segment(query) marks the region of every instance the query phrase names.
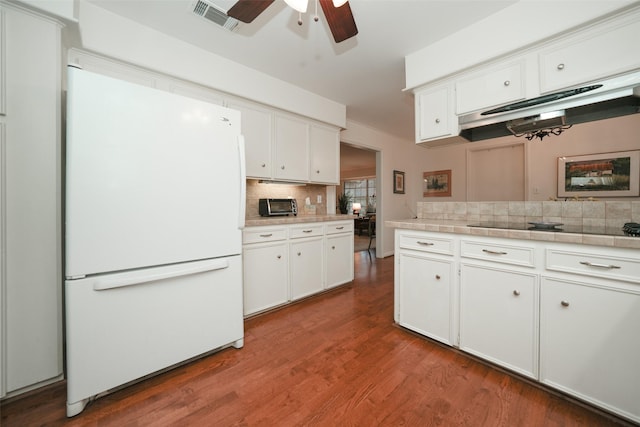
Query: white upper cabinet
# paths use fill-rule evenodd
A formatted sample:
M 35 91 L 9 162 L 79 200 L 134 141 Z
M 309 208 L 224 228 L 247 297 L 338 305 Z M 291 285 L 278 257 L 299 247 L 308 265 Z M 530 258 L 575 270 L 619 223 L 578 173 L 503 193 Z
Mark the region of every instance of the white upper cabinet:
M 276 115 L 275 120 L 275 154 L 274 177 L 279 180 L 308 181 L 309 177 L 308 158 L 309 160 L 309 134 L 307 122 L 292 117 L 281 115 Z
M 637 41 L 640 34 L 640 13 L 630 16 L 596 29 L 575 35 L 540 52 L 539 57 L 540 88 L 542 93 L 553 91 L 611 76 L 640 68 L 640 56 L 637 52 L 638 48 Z
M 525 99 L 525 90 L 524 73 L 525 65 L 524 60 L 485 70 L 481 72 L 460 80 L 456 82 L 456 114 L 462 114 L 486 108 L 520 100 Z
M 452 92 L 452 87 L 447 85 L 437 87 L 432 89 L 416 93 L 415 98 L 416 118 L 417 142 L 421 142 L 454 135 L 457 128 L 457 118 L 453 111 Z
M 309 130 L 309 140 L 310 160 L 309 180 L 313 182 L 339 185 L 339 132 L 337 129 L 311 124 Z
M 227 107 L 241 111 L 241 127 L 245 142 L 246 174 L 248 178 L 256 178 L 267 179 L 272 178 L 272 152 L 273 130 L 273 113 L 266 109 L 248 103 L 232 102 L 228 102 Z

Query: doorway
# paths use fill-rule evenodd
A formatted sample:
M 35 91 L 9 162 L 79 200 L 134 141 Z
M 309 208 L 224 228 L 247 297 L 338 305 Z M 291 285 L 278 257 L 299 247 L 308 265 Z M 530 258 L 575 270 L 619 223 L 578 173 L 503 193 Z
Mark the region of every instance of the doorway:
M 351 197 L 350 212 L 358 215 L 354 225 L 354 252 L 369 251 L 375 251 L 376 244 L 375 240 L 376 232 L 377 190 L 377 170 L 376 161 L 377 151 L 344 143 L 340 144 L 340 187 L 337 194 L 348 193 Z

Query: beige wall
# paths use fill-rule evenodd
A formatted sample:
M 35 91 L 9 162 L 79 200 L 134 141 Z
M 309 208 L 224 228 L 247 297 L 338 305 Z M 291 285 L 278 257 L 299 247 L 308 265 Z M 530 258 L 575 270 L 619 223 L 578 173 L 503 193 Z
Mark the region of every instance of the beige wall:
M 640 150 L 640 114 L 627 116 L 576 125 L 561 135 L 548 137 L 541 141 L 539 140 L 525 142 L 525 201 L 544 201 L 557 196 L 557 158 L 563 156 L 571 156 L 633 150 Z M 491 140 L 423 150 L 418 161 L 418 166 L 421 171 L 452 169 L 452 197 L 423 198 L 421 192 L 418 198 L 424 201 L 466 201 L 466 160 L 467 150 L 509 144 L 522 139 L 510 136 Z M 501 168 L 499 163 L 487 167 Z M 640 198 L 627 198 L 624 200 L 640 200 Z M 413 185 L 422 185 L 419 181 Z

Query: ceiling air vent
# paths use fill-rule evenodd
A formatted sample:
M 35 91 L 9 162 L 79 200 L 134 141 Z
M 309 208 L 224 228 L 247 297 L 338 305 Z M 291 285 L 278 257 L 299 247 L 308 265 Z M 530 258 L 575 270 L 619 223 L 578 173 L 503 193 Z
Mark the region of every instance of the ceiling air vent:
M 214 4 L 200 0 L 197 0 L 191 4 L 191 9 L 193 13 L 226 29 L 233 31 L 237 26 L 239 22 L 235 19 L 228 16 L 224 10 Z

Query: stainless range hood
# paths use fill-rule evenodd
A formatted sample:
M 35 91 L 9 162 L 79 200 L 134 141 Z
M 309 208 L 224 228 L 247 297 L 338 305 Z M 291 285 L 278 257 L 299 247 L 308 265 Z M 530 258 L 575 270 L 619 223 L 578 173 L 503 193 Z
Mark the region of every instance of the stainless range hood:
M 473 113 L 459 117 L 460 135 L 470 141 L 476 141 L 509 135 L 526 136 L 529 140 L 536 136 L 541 137 L 553 134 L 558 134 L 572 125 L 631 114 L 640 112 L 640 72 L 631 74 L 580 87 L 562 91 L 506 105 L 486 111 Z

